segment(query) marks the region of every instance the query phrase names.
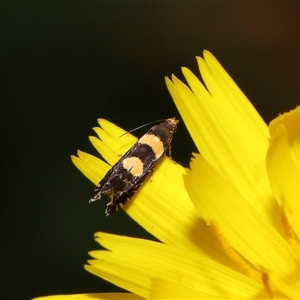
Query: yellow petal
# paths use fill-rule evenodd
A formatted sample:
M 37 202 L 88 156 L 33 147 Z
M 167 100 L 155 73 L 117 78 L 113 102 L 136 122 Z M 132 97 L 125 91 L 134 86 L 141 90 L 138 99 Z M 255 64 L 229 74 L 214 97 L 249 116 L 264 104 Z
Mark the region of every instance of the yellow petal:
M 269 179 L 275 196 L 278 202 L 284 207 L 289 218 L 289 221 L 299 238 L 300 236 L 300 207 L 299 203 L 300 197 L 300 170 L 296 164 L 299 164 L 300 156 L 296 157 L 299 153 L 300 145 L 300 108 L 298 111 L 294 111 L 289 114 L 292 120 L 288 120 L 288 114 L 285 114 L 285 122 L 273 121 L 270 127 L 271 137 L 269 150 L 267 156 L 267 164 Z M 298 114 L 298 118 L 294 117 Z
M 153 173 L 152 178 L 148 178 L 144 185 L 136 194 L 129 203 L 125 206 L 124 210 L 138 223 L 145 229 L 161 241 L 165 243 L 187 249 L 194 249 L 198 251 L 204 252 L 208 255 L 219 253 L 218 245 L 215 243 L 211 243 L 211 234 L 199 218 L 196 210 L 189 198 L 184 185 L 183 178 L 186 170 L 179 165 L 175 163 L 166 157 Z
M 47 296 L 35 298 L 32 300 L 70 300 L 72 299 L 77 300 L 75 299 L 82 300 L 121 300 L 119 299 L 126 300 L 139 300 L 144 299 L 136 295 L 128 293 L 92 293 L 88 294 L 80 294 L 60 295 Z
M 119 127 L 113 123 L 105 119 L 101 118 L 100 118 L 97 120 L 100 127 L 113 138 L 121 138 L 122 142 L 124 140 L 123 137 L 126 139 L 130 138 L 131 135 L 130 134 L 126 135 L 128 134 L 123 134 L 127 132 L 125 130 Z M 111 145 L 114 146 L 118 146 L 119 143 L 115 144 L 117 145 Z M 133 138 L 132 142 L 134 142 L 135 139 Z M 107 141 L 110 143 L 111 143 L 111 141 Z
M 133 136 L 114 124 L 104 119 L 98 119 L 98 123 L 103 127 L 101 128 L 94 127 L 95 132 L 103 139 L 105 140 L 105 143 L 95 137 L 90 137 L 90 140 L 94 146 L 106 161 L 111 165 L 115 164 L 118 159 L 138 140 Z M 106 173 L 109 169 L 109 165 L 94 156 L 78 150 L 77 156 L 71 156 L 71 159 L 75 166 L 90 180 L 96 185 L 98 184 L 100 180 Z
M 267 221 L 248 203 L 243 198 L 230 184 L 209 165 L 201 155 L 196 155 L 196 158 L 192 160 L 191 169 L 188 173 L 186 179 L 186 185 L 191 198 L 198 209 L 200 214 L 204 217 L 206 221 L 217 226 L 232 246 L 236 250 L 259 270 L 268 273 L 271 279 L 275 284 L 277 289 L 285 293 L 288 297 L 295 298 L 300 297 L 300 272 L 297 263 L 297 258 L 281 235 L 273 228 L 272 224 Z
M 96 240 L 109 251 L 93 251 L 89 254 L 96 259 L 88 261 L 90 265 L 86 266 L 87 270 L 123 288 L 143 297 L 149 297 L 152 284 L 152 280 L 157 278 L 167 280 L 170 284 L 181 285 L 188 289 L 193 289 L 200 292 L 217 297 L 230 298 L 261 298 L 264 294 L 263 288 L 261 284 L 212 260 L 202 257 L 194 252 L 185 251 L 181 249 L 156 242 L 139 239 L 101 233 L 96 233 Z
M 110 148 L 112 152 L 113 152 L 119 156 L 123 155 L 137 140 L 137 138 L 132 135 L 128 133 L 123 129 L 108 121 L 104 119 L 98 119 L 98 122 L 101 127 L 101 128 L 97 127 L 93 128 L 101 140 L 105 144 Z
M 286 128 L 288 136 L 288 140 L 291 153 L 292 156 L 296 165 L 297 165 L 298 170 L 300 170 L 300 107 L 298 106 L 297 108 L 293 110 L 288 113 L 285 113 L 281 115 L 275 119 L 270 123 L 269 128 L 271 136 L 272 136 L 279 126 L 281 123 Z
M 201 74 L 208 90 L 203 85 L 199 80 L 190 70 L 183 68 L 183 72 L 191 90 L 175 77 L 172 78 L 173 82 L 167 79 L 167 86 L 182 117 L 199 151 L 216 171 L 229 181 L 242 196 L 267 220 L 271 221 L 269 213 L 271 207 L 276 205 L 271 198 L 272 192 L 268 180 L 266 171 L 265 160 L 269 137 L 268 128 L 252 105 L 211 53 L 204 51 L 204 59 L 197 58 Z
M 205 293 L 195 290 L 192 288 L 187 288 L 181 285 L 171 283 L 166 280 L 156 278 L 156 279 L 152 280 L 152 283 L 150 295 L 149 299 L 224 299 L 224 297 L 219 297 L 215 295 Z
M 109 169 L 109 165 L 94 156 L 79 150 L 78 151 L 77 153 L 78 157 L 71 155 L 71 159 L 75 166 L 91 181 L 96 185 L 100 182 L 99 181 Z

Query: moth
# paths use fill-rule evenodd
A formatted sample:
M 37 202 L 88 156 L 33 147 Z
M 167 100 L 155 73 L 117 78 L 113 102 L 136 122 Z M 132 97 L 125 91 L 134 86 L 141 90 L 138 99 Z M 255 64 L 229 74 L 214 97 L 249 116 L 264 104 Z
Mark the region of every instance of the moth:
M 168 118 L 161 123 L 154 126 L 133 145 L 120 159 L 106 174 L 96 187 L 89 202 L 92 202 L 100 199 L 103 194 L 109 195 L 110 201 L 107 205 L 105 213 L 108 216 L 122 208 L 140 187 L 147 177 L 148 174 L 153 172 L 154 169 L 157 164 L 165 155 L 167 151 L 171 149 L 171 142 L 179 121 L 174 118 Z

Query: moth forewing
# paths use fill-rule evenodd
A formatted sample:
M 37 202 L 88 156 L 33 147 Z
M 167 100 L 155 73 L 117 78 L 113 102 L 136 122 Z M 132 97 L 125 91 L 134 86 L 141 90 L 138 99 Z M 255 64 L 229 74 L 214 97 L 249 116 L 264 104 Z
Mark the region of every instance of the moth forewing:
M 170 153 L 171 142 L 179 121 L 174 118 L 169 118 L 163 122 L 150 128 L 150 130 L 137 141 L 120 159 L 106 174 L 97 186 L 90 200 L 90 202 L 100 199 L 103 193 L 104 194 L 108 195 L 110 199 L 106 209 L 106 215 L 109 215 L 125 205 L 128 201 L 139 188 L 146 178 L 149 173 L 152 172 L 155 167 L 160 160 L 165 154 L 168 149 Z

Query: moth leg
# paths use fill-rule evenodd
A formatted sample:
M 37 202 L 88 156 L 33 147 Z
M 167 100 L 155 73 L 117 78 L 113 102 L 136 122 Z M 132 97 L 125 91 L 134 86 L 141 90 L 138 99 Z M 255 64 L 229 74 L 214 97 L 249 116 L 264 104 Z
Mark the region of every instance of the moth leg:
M 168 155 L 171 160 L 176 164 L 178 163 L 172 159 L 171 152 L 171 143 L 168 147 Z
M 174 160 L 172 159 L 171 150 L 171 142 L 168 147 L 168 153 L 171 160 Z
M 152 182 L 153 176 L 153 169 L 152 169 L 147 172 L 150 173 L 151 173 L 150 178 L 150 182 Z

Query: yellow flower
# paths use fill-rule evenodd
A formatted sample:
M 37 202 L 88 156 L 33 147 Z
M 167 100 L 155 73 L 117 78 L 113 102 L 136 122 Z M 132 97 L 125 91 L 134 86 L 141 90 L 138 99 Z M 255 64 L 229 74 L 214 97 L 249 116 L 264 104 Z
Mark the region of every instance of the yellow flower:
M 189 87 L 172 75 L 172 80 L 166 79 L 167 86 L 184 121 L 201 155 L 194 154 L 189 169 L 183 168 L 166 157 L 156 169 L 151 180 L 149 178 L 124 208 L 127 214 L 163 243 L 103 233 L 96 233 L 96 240 L 107 250 L 97 250 L 90 253 L 93 258 L 85 268 L 92 273 L 113 283 L 131 292 L 130 299 L 148 298 L 153 299 L 249 299 L 281 298 L 300 299 L 299 241 L 300 227 L 300 107 L 279 117 L 272 122 L 269 129 L 251 104 L 211 53 L 204 51 L 204 59 L 197 58 L 201 74 L 206 87 L 186 68 L 182 69 Z M 91 137 L 91 142 L 108 163 L 81 151 L 72 160 L 78 169 L 95 184 L 137 139 L 128 134 L 119 138 L 125 131 L 105 120 L 99 119 L 100 128 L 94 128 L 99 138 Z M 98 299 L 113 299 L 114 295 L 100 294 Z M 123 298 L 124 294 L 114 299 Z

